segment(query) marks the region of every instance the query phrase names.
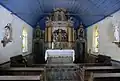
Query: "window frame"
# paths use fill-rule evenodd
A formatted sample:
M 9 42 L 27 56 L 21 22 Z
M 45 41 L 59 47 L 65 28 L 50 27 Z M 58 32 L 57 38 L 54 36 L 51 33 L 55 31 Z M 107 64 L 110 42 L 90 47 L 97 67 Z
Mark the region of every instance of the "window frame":
M 99 29 L 98 25 L 95 25 L 95 27 L 93 27 L 93 45 L 92 43 L 93 48 L 92 48 L 94 53 L 98 53 L 99 51 Z

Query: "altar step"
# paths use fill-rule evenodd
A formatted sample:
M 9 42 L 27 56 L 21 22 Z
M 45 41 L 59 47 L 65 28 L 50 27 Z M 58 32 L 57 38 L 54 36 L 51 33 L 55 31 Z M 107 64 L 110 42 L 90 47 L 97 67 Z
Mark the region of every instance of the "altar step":
M 60 56 L 58 57 L 48 57 L 47 64 L 69 64 L 73 63 L 73 57 L 70 57 L 68 56 L 69 57 L 65 56 L 67 57 L 63 56 L 64 57 Z

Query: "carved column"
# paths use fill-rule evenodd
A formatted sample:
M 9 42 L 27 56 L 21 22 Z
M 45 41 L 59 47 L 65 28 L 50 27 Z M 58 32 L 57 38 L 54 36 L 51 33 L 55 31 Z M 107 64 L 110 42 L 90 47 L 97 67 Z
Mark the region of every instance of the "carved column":
M 48 29 L 46 26 L 45 31 L 45 42 L 47 42 L 47 35 L 48 31 L 47 33 Z
M 73 27 L 72 30 L 73 31 L 72 34 L 73 38 L 72 45 L 73 46 L 75 39 L 75 31 Z
M 74 40 L 74 30 L 72 26 L 71 28 L 71 33 L 72 41 L 71 42 L 75 41 Z
M 68 47 L 71 48 L 72 35 L 72 29 L 69 25 L 67 28 L 68 36 Z
M 51 46 L 52 40 L 52 27 L 50 25 L 48 28 L 48 37 L 47 35 L 48 39 L 48 48 L 49 48 L 53 47 Z
M 62 42 L 61 44 L 62 40 L 62 33 L 61 32 L 63 31 L 59 30 L 59 39 L 60 45 L 59 43 L 59 48 L 62 48 Z

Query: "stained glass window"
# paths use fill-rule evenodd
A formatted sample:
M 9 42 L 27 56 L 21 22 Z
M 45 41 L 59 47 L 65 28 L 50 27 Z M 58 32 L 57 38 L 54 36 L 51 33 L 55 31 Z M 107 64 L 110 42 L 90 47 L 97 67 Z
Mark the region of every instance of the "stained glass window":
M 24 27 L 23 29 L 22 34 L 22 52 L 27 52 L 28 50 L 28 41 L 27 37 L 28 37 L 27 31 Z
M 98 26 L 95 26 L 93 34 L 93 48 L 94 52 L 98 52 L 99 46 L 99 35 Z

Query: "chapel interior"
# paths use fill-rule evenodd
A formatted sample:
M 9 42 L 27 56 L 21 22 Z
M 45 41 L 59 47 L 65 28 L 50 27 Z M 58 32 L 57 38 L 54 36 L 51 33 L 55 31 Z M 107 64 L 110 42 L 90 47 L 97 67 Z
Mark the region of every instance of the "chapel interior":
M 120 81 L 120 0 L 48 0 L 0 0 L 0 59 L 0 80 L 17 80 L 22 81 L 20 80 L 31 81 L 29 80 L 36 81 L 34 80 L 41 81 L 102 81 Z

